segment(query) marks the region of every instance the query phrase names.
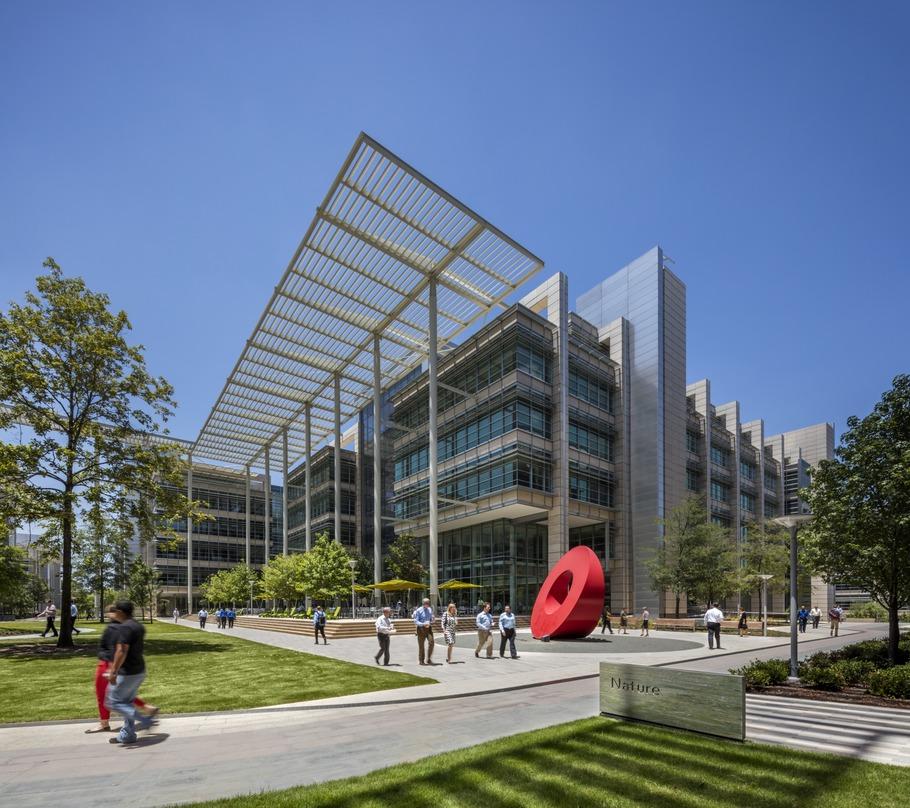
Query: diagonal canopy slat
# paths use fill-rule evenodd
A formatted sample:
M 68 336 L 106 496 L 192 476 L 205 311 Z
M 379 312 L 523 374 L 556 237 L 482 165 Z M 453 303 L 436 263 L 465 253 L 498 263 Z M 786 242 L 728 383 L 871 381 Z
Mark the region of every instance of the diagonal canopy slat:
M 372 401 L 373 339 L 379 337 L 381 382 L 385 389 L 426 359 L 430 315 L 428 289 L 432 279 L 437 283 L 438 346 L 446 346 L 486 315 L 544 266 L 541 260 L 364 133 L 360 134 L 325 196 L 238 359 L 191 449 L 194 456 L 228 463 L 261 467 L 265 446 L 270 446 L 273 461 L 287 430 L 290 465 L 303 457 L 304 412 L 311 409 L 313 450 L 333 434 L 335 377 L 340 378 L 340 416 L 345 423 Z

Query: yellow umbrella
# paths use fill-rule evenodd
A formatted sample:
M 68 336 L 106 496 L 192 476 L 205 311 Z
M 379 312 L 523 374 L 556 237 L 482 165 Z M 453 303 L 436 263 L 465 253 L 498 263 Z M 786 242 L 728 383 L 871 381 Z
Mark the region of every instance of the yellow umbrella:
M 378 589 L 382 591 L 400 591 L 416 589 L 419 590 L 428 588 L 425 584 L 401 579 L 393 579 L 381 582 L 373 585 L 370 589 Z
M 373 592 L 373 587 L 366 586 L 360 585 L 355 585 L 353 588 L 355 592 L 363 594 L 368 594 Z
M 477 589 L 481 588 L 483 586 L 455 579 L 451 579 L 439 586 L 439 590 L 454 590 Z

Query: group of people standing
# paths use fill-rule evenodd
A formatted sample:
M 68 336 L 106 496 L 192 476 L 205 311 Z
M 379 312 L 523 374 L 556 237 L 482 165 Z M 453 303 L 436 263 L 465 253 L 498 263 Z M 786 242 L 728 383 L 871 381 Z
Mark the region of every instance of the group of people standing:
M 217 627 L 221 629 L 233 628 L 236 617 L 236 611 L 232 608 L 225 608 L 219 607 L 214 614 L 217 621 Z M 209 614 L 205 608 L 200 608 L 197 613 L 200 628 L 205 629 L 206 624 Z M 174 619 L 176 623 L 179 618 L 179 612 L 176 608 L 174 611 Z
M 434 629 L 435 613 L 428 598 L 413 612 L 418 648 L 418 660 L 420 665 L 433 665 L 432 656 L 435 646 Z M 474 619 L 477 638 L 474 657 L 481 658 L 481 651 L 488 660 L 494 658 L 493 647 L 494 625 L 490 602 L 484 602 Z M 390 637 L 396 632 L 391 608 L 386 606 L 375 623 L 379 648 L 374 658 L 377 664 L 389 665 L 390 655 Z M 516 632 L 516 617 L 507 604 L 499 616 L 497 627 L 500 634 L 499 656 L 504 658 L 507 648 L 512 659 L 519 659 L 515 642 Z M 451 664 L 459 620 L 456 604 L 450 602 L 440 621 L 443 638 L 446 648 L 446 663 Z

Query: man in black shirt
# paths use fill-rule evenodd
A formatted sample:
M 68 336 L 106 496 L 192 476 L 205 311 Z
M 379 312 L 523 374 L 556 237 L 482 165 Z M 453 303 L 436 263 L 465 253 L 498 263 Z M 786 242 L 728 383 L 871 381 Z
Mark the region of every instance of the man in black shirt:
M 117 737 L 109 739 L 111 743 L 133 743 L 137 740 L 136 729 L 148 729 L 153 723 L 152 719 L 143 715 L 136 708 L 133 702 L 146 675 L 143 653 L 145 628 L 133 619 L 133 604 L 128 601 L 118 601 L 114 606 L 113 617 L 120 624 L 117 628 L 114 655 L 107 674 L 110 684 L 106 697 L 107 704 L 110 709 L 123 715 L 124 723 Z

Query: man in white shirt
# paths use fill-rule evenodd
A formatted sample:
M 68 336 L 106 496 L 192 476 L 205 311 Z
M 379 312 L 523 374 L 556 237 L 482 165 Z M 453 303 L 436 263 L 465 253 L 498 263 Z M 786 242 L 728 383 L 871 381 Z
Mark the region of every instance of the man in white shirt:
M 53 602 L 49 600 L 47 603 L 45 610 L 36 616 L 37 618 L 46 617 L 46 625 L 44 631 L 40 636 L 45 637 L 48 632 L 53 632 L 54 637 L 58 637 L 58 632 L 55 626 L 55 622 L 57 613 L 57 608 Z
M 721 649 L 720 638 L 721 623 L 724 619 L 723 612 L 718 608 L 718 604 L 714 603 L 705 613 L 704 619 L 708 634 L 708 648 L 713 650 L 715 641 L 717 649 Z
M 492 640 L 492 625 L 491 604 L 485 601 L 482 611 L 478 613 L 475 621 L 478 635 L 478 641 L 475 650 L 475 657 L 480 657 L 480 651 L 486 648 L 486 658 L 493 659 Z
M 429 599 L 425 598 L 421 607 L 415 610 L 414 617 L 418 642 L 419 660 L 419 665 L 432 665 L 431 658 L 434 647 L 433 627 L 434 615 Z
M 374 658 L 377 664 L 380 664 L 380 656 L 384 656 L 383 664 L 388 667 L 390 658 L 390 635 L 396 631 L 394 624 L 390 618 L 391 611 L 390 607 L 384 606 L 382 615 L 375 622 L 377 637 L 379 644 L 379 651 Z
M 75 627 L 75 625 L 78 615 L 78 609 L 75 601 L 71 601 L 70 611 L 71 615 L 71 623 L 72 631 L 77 634 L 81 634 L 80 630 Z

